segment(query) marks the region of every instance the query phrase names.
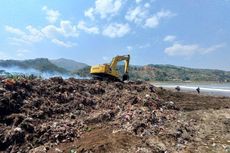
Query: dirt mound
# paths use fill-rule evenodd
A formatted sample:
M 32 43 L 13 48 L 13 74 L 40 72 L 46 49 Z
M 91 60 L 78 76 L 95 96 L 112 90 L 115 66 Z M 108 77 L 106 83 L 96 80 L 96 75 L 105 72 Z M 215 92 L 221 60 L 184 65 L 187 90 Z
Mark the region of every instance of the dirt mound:
M 0 101 L 0 110 L 1 114 L 0 127 L 0 150 L 8 152 L 17 152 L 15 151 L 27 152 L 32 149 L 45 144 L 57 144 L 65 142 L 70 142 L 79 137 L 92 125 L 107 124 L 105 123 L 117 120 L 120 127 L 137 135 L 143 134 L 145 129 L 149 128 L 149 132 L 153 133 L 157 131 L 157 128 L 151 129 L 151 125 L 158 122 L 162 124 L 166 118 L 162 117 L 160 121 L 155 115 L 154 111 L 163 107 L 167 107 L 158 97 L 154 91 L 154 87 L 145 83 L 137 82 L 124 83 L 118 82 L 117 83 L 89 80 L 80 80 L 72 79 L 64 80 L 61 78 L 56 77 L 48 80 L 27 80 L 23 79 L 15 81 L 13 80 L 2 80 L 0 92 L 1 96 Z
M 71 78 L 66 80 L 57 77 L 46 80 L 35 79 L 29 80 L 25 79 L 15 80 L 2 79 L 0 87 L 0 151 L 5 152 L 67 152 L 154 152 L 177 151 L 188 152 L 194 150 L 193 145 L 195 132 L 197 131 L 193 128 L 197 120 L 180 121 L 180 112 L 177 103 L 159 93 L 157 88 L 145 82 L 130 82 L 126 83 L 89 80 L 79 80 Z
M 161 88 L 158 88 L 156 91 L 157 95 L 158 95 L 163 99 L 167 101 L 174 101 L 178 108 L 182 109 L 180 110 L 189 111 L 198 110 L 213 109 L 229 109 L 230 107 L 230 98 L 228 97 L 218 97 L 196 94 L 181 92 L 175 92 Z

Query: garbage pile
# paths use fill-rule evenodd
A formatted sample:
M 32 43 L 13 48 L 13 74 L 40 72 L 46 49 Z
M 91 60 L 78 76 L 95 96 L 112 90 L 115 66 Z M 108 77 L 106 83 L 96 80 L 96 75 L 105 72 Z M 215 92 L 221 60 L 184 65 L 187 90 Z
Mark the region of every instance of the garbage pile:
M 181 149 L 188 141 L 192 141 L 192 129 L 188 127 L 184 127 L 182 123 L 177 122 L 177 108 L 173 101 L 165 101 L 158 96 L 155 91 L 156 87 L 141 81 L 124 83 L 120 82 L 113 82 L 93 80 L 79 80 L 72 78 L 65 80 L 59 77 L 55 77 L 47 80 L 35 79 L 28 80 L 28 79 L 11 80 L 2 78 L 0 86 L 0 152 L 29 152 L 41 146 L 47 146 L 42 150 L 47 151 L 51 148 L 61 143 L 72 142 L 77 139 L 81 138 L 83 134 L 90 130 L 91 126 L 103 126 L 116 125 L 116 130 L 126 131 L 141 138 L 161 135 L 172 138 L 175 142 L 172 147 L 177 145 L 177 149 Z M 175 128 L 169 128 L 169 123 L 175 122 Z M 161 147 L 159 151 L 167 151 L 165 147 Z

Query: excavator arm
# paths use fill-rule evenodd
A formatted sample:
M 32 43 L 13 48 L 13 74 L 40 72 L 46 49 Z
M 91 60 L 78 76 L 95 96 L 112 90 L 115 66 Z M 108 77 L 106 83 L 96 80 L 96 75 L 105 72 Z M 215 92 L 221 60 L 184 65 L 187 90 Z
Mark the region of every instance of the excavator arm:
M 116 69 L 117 65 L 117 63 L 124 60 L 125 62 L 125 67 L 124 72 L 127 73 L 128 73 L 129 64 L 130 56 L 131 55 L 127 55 L 123 56 L 117 56 L 113 58 L 111 63 L 110 66 L 111 69 Z
M 111 63 L 110 66 L 111 70 L 116 70 L 117 67 L 117 63 L 121 61 L 125 61 L 124 75 L 122 77 L 123 82 L 124 81 L 129 79 L 128 71 L 129 65 L 130 55 L 125 55 L 123 56 L 117 56 L 113 58 Z
M 110 64 L 96 65 L 91 67 L 90 73 L 98 78 L 98 77 L 104 79 L 116 80 L 120 80 L 119 77 L 120 76 L 118 71 L 117 70 L 117 66 L 118 62 L 123 61 L 125 61 L 124 75 L 122 76 L 122 80 L 124 81 L 129 79 L 128 71 L 129 67 L 130 55 L 126 55 L 122 56 L 117 56 L 113 58 Z

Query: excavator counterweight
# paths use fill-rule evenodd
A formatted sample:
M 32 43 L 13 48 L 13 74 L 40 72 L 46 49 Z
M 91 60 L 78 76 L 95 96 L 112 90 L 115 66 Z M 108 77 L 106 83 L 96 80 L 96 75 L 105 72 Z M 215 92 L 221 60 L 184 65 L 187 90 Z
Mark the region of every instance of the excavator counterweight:
M 129 67 L 130 55 L 126 55 L 122 56 L 117 56 L 113 58 L 110 64 L 105 64 L 92 66 L 90 70 L 90 75 L 91 73 L 94 77 L 99 78 L 103 80 L 107 79 L 108 80 L 121 80 L 120 77 L 120 75 L 117 69 L 117 66 L 118 62 L 123 61 L 125 61 L 124 73 L 122 77 L 122 81 L 128 80 L 129 78 L 128 71 Z

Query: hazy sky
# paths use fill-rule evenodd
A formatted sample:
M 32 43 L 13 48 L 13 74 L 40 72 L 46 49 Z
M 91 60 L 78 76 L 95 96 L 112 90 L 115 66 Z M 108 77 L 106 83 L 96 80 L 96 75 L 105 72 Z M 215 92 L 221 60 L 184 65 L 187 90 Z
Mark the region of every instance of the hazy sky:
M 116 55 L 131 54 L 131 64 L 140 65 L 151 64 L 170 64 L 182 66 L 205 68 L 214 68 L 230 70 L 230 0 L 94 0 L 1 0 L 0 5 L 0 55 L 1 59 L 22 59 L 44 57 L 54 59 L 61 57 L 71 59 L 89 64 L 96 64 L 109 62 L 112 57 Z

